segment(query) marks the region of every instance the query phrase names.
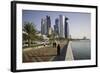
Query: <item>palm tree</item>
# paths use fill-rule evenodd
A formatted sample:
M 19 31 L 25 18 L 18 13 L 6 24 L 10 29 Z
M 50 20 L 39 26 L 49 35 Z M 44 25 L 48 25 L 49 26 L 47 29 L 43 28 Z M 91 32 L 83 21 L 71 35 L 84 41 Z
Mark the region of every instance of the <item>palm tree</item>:
M 35 39 L 36 35 L 36 31 L 35 27 L 33 23 L 28 22 L 24 24 L 23 31 L 27 34 L 23 34 L 23 39 L 26 40 L 27 38 L 28 42 L 28 47 L 32 46 L 31 45 L 31 41 Z

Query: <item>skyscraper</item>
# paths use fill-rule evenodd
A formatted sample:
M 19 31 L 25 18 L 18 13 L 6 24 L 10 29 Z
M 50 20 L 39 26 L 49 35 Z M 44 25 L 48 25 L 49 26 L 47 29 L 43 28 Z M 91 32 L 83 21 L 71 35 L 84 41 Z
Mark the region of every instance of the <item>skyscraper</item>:
M 59 26 L 58 28 L 59 23 L 59 19 L 57 19 L 59 18 L 55 19 L 54 31 L 56 35 L 59 35 Z
M 61 38 L 68 38 L 69 34 L 69 30 L 68 21 L 67 23 L 68 18 L 66 16 L 60 15 L 58 16 L 60 17 L 55 19 L 54 31 L 57 37 L 58 36 Z M 41 19 L 41 34 L 46 35 L 51 35 L 52 34 L 51 21 L 50 16 L 46 16 L 46 17 Z
M 42 17 L 41 22 L 41 34 L 44 34 L 44 29 L 43 31 L 44 23 L 44 19 Z
M 51 31 L 51 21 L 50 16 L 47 15 L 46 17 L 47 23 L 46 21 L 47 25 L 47 35 L 50 35 L 52 33 L 48 33 Z
M 41 19 L 41 34 L 45 35 L 49 35 L 53 32 L 50 31 L 52 31 L 51 26 L 51 21 L 50 16 L 46 16 L 46 17 Z
M 47 33 L 47 22 L 46 18 L 42 18 L 41 21 L 41 34 L 46 35 Z
M 66 16 L 65 19 L 65 38 L 68 38 L 69 36 L 69 30 L 68 21 L 67 23 L 68 18 Z
M 64 38 L 65 38 L 65 29 L 64 31 L 65 27 L 64 29 L 65 25 L 65 16 L 61 15 L 59 15 L 59 22 L 60 20 L 59 28 L 60 32 L 59 33 L 59 37 Z
M 61 38 L 68 38 L 69 34 L 69 30 L 68 21 L 67 23 L 68 18 L 66 16 L 60 15 L 59 14 L 59 18 L 55 19 L 55 23 L 54 28 L 55 33 Z

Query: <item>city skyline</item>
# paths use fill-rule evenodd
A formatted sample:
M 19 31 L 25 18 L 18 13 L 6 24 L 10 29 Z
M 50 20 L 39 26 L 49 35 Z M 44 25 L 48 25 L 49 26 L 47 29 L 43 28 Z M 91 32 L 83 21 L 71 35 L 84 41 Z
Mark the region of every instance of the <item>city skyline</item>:
M 67 23 L 68 18 L 67 17 L 63 15 L 59 15 L 59 18 L 55 19 L 54 31 L 51 27 L 51 20 L 50 16 L 46 16 L 46 17 L 41 19 L 41 34 L 44 35 L 51 35 L 52 33 L 55 34 L 55 37 L 65 38 L 69 38 L 69 32 L 68 21 Z
M 23 25 L 25 21 L 26 22 L 31 22 L 35 24 L 36 25 L 36 29 L 40 31 L 41 29 L 41 19 L 46 17 L 47 15 L 50 16 L 51 20 L 51 27 L 54 28 L 53 26 L 55 25 L 55 21 L 57 17 L 58 19 L 59 15 L 63 15 L 67 17 L 68 17 L 69 21 L 68 19 L 69 29 L 69 33 L 70 33 L 72 38 L 81 38 L 85 36 L 88 38 L 92 37 L 91 36 L 91 15 L 88 13 L 83 13 L 69 12 L 59 12 L 51 11 L 53 12 L 49 11 L 42 11 L 28 10 L 23 10 L 22 23 Z

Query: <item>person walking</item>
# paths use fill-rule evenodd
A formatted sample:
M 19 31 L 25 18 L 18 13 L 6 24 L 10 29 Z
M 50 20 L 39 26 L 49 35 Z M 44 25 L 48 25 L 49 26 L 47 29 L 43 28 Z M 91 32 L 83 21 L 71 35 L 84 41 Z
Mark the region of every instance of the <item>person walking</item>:
M 57 54 L 59 57 L 60 53 L 60 44 L 58 44 L 57 49 Z

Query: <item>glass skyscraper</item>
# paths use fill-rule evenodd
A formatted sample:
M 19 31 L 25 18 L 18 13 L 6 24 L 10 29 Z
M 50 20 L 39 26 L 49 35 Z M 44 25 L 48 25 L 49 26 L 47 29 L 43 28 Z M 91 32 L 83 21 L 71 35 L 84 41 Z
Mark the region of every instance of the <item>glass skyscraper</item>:
M 59 18 L 55 19 L 54 32 L 61 38 L 68 38 L 69 34 L 69 30 L 68 21 L 67 23 L 68 18 L 66 16 L 60 15 L 59 14 Z
M 51 34 L 51 30 L 52 32 L 51 27 L 51 21 L 50 16 L 46 16 L 46 17 L 41 19 L 41 34 L 43 35 L 47 35 Z
M 42 35 L 46 35 L 47 33 L 47 27 L 46 20 L 47 19 L 43 18 L 41 20 L 41 33 Z
M 68 21 L 67 23 L 68 18 L 66 16 L 65 19 L 65 38 L 68 38 L 69 36 L 69 30 Z
M 47 15 L 46 17 L 47 23 L 47 35 L 48 35 L 52 34 L 50 33 L 51 29 L 51 21 L 50 16 Z
M 64 29 L 65 25 L 65 16 L 61 15 L 59 15 L 59 22 L 60 20 L 59 28 L 60 32 L 59 33 L 59 37 L 64 38 L 65 38 L 65 33 Z
M 58 27 L 59 23 L 59 19 L 57 19 L 59 18 L 55 19 L 54 31 L 56 35 L 59 35 L 59 28 Z

